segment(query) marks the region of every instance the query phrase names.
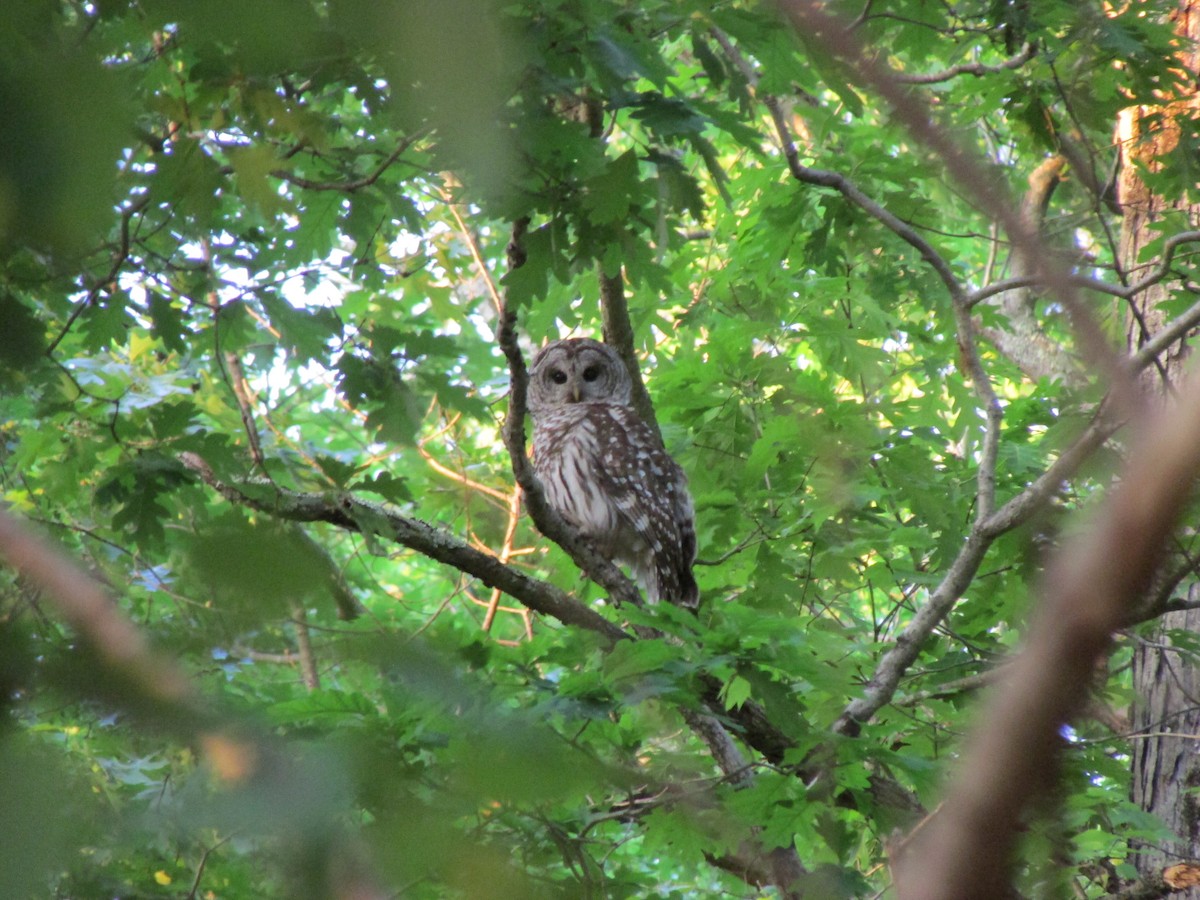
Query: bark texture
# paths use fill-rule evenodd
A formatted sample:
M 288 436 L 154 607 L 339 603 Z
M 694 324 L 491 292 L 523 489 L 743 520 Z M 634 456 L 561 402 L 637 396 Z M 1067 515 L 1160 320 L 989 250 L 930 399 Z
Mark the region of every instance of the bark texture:
M 1142 845 L 1136 862 L 1143 879 L 1160 877 L 1166 868 L 1200 857 L 1200 743 L 1193 735 L 1200 735 L 1200 669 L 1193 659 L 1171 648 L 1168 632 L 1177 628 L 1200 633 L 1200 610 L 1190 609 L 1165 614 L 1160 620 L 1155 637 L 1139 643 L 1135 652 L 1133 675 L 1137 699 L 1132 712 L 1133 799 L 1144 809 L 1163 819 L 1179 836 L 1174 846 Z M 1198 98 L 1194 90 L 1189 95 L 1172 98 L 1159 108 L 1133 107 L 1124 111 L 1117 130 L 1124 157 L 1119 184 L 1119 198 L 1123 214 L 1121 261 L 1130 281 L 1137 281 L 1147 265 L 1138 261 L 1141 249 L 1158 236 L 1158 228 L 1164 219 L 1186 216 L 1193 229 L 1200 220 L 1200 205 L 1153 194 L 1138 175 L 1138 164 L 1152 168 L 1178 143 L 1182 121 L 1197 116 Z M 1128 334 L 1130 350 L 1136 352 L 1156 335 L 1167 318 L 1160 306 L 1172 285 L 1164 281 L 1135 298 L 1130 311 Z M 1168 346 L 1145 372 L 1148 391 L 1161 397 L 1174 393 L 1197 333 L 1193 330 Z M 1182 0 L 1175 14 L 1181 42 L 1180 65 L 1192 74 L 1200 70 L 1200 0 Z M 1190 600 L 1200 599 L 1200 582 L 1179 589 Z M 1200 900 L 1200 887 L 1172 893 L 1172 897 Z

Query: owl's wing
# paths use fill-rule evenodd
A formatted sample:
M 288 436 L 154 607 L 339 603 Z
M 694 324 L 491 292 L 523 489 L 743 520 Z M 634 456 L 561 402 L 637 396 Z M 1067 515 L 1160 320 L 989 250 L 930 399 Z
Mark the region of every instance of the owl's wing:
M 602 491 L 613 505 L 622 521 L 650 550 L 652 571 L 644 573 L 651 599 L 664 599 L 687 606 L 695 606 L 699 594 L 691 570 L 696 548 L 693 511 L 685 475 L 663 447 L 655 430 L 641 420 L 630 407 L 612 404 L 594 404 L 590 416 L 597 443 L 597 475 Z
M 697 552 L 697 542 L 693 502 L 687 484 L 686 476 L 682 469 L 672 461 L 677 473 L 675 496 L 678 504 L 676 511 L 676 520 L 679 525 L 680 546 L 679 591 L 677 604 L 695 610 L 699 604 L 699 589 L 694 577 L 692 568 Z

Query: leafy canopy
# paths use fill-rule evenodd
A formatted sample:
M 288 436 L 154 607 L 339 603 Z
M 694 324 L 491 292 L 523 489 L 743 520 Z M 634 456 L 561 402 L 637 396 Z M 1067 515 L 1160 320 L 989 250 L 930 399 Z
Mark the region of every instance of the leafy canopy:
M 994 534 L 892 691 L 852 729 L 834 727 L 868 690 L 889 646 L 938 592 L 976 524 L 983 470 L 994 476 L 994 508 L 1021 496 L 1078 435 L 1104 387 L 1091 377 L 1033 375 L 1003 349 L 1012 311 L 993 297 L 962 313 L 923 250 L 830 180 L 798 178 L 785 153 L 790 138 L 803 172 L 835 173 L 925 241 L 967 293 L 1014 274 L 1005 238 L 985 209 L 817 37 L 796 33 L 759 4 L 302 0 L 25 0 L 0 5 L 0 486 L 7 507 L 37 524 L 112 590 L 125 614 L 188 672 L 226 725 L 196 732 L 155 711 L 87 654 L 29 580 L 2 575 L 0 779 L 3 820 L 27 823 L 0 851 L 3 896 L 337 896 L 362 877 L 408 896 L 757 896 L 738 854 L 790 847 L 824 896 L 870 895 L 888 885 L 884 840 L 932 807 L 979 675 L 1014 651 L 1044 544 L 1111 466 L 1102 452 L 1060 492 Z M 1105 199 L 1116 113 L 1177 81 L 1170 23 L 1098 4 L 831 3 L 875 54 L 917 86 L 940 122 L 1014 198 L 1048 155 L 1068 160 L 1039 227 L 1081 273 L 1112 283 L 1118 220 Z M 601 333 L 601 274 L 624 277 L 629 325 L 667 446 L 688 472 L 697 509 L 703 606 L 697 622 L 672 610 L 618 610 L 518 513 L 509 458 L 500 437 L 509 377 L 496 337 L 502 300 L 517 312 L 526 352 L 549 337 Z M 1068 881 L 1099 897 L 1093 860 L 1125 864 L 1130 838 L 1160 833 L 1127 803 L 1128 747 L 1092 720 L 1076 723 L 1062 796 L 1028 832 L 1024 887 L 1058 896 Z M 667 633 L 615 643 L 488 587 L 463 547 L 575 596 L 610 618 Z M 720 717 L 753 769 L 731 778 L 692 724 L 699 713 Z M 1195 184 L 1187 136 L 1153 173 L 1155 190 L 1181 195 Z M 1040 335 L 1073 350 L 1072 329 L 1052 302 L 1033 299 Z M 396 532 L 394 515 L 428 524 L 443 556 Z M 1098 293 L 1087 302 L 1113 336 L 1121 334 L 1117 306 Z M 527 220 L 521 267 L 505 263 L 513 222 Z M 1003 420 L 990 432 L 975 353 Z M 297 496 L 325 511 L 354 496 L 343 518 L 298 513 Z M 748 725 L 748 709 L 764 713 L 774 745 Z M 1114 704 L 1129 690 L 1118 675 L 1102 689 Z M 1172 316 L 1192 302 L 1182 291 L 1162 306 Z

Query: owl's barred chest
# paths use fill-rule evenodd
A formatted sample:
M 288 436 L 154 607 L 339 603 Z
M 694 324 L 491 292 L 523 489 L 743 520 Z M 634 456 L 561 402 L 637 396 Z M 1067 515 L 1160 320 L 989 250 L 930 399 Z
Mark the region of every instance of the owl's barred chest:
M 548 502 L 588 535 L 622 541 L 633 540 L 636 531 L 646 527 L 647 506 L 641 493 L 648 485 L 659 483 L 670 492 L 673 482 L 664 450 L 658 447 L 655 435 L 629 408 L 612 404 L 590 403 L 569 405 L 544 414 L 536 424 L 534 435 L 534 465 L 546 490 Z M 623 519 L 636 529 L 632 533 L 622 526 Z
M 660 448 L 652 431 L 627 408 L 613 404 L 591 403 L 570 405 L 545 414 L 535 424 L 533 447 L 535 468 L 540 472 L 552 467 L 560 469 L 571 465 L 603 468 L 610 477 L 618 478 L 638 476 L 648 478 L 664 477 L 669 474 L 664 466 L 665 451 Z

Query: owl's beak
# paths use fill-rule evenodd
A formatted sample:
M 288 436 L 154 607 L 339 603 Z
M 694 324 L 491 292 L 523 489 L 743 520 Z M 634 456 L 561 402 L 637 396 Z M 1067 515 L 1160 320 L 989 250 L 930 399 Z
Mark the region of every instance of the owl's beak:
M 578 403 L 581 399 L 581 386 L 577 381 L 572 387 L 571 394 L 572 398 L 572 402 Z

